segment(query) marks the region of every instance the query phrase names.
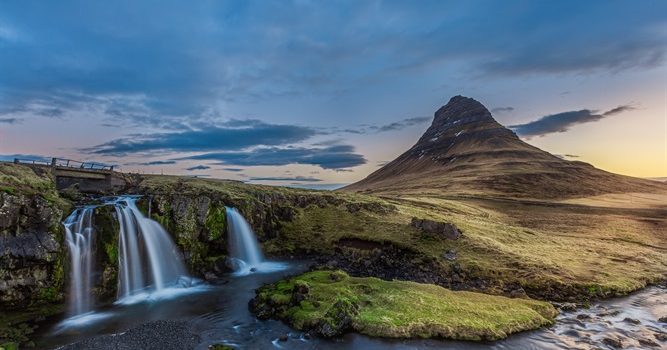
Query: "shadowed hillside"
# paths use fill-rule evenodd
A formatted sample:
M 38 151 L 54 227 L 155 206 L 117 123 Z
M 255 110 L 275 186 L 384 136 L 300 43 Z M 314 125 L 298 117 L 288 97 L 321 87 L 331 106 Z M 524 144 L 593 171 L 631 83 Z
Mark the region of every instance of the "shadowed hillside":
M 667 186 L 658 182 L 614 174 L 598 169 L 587 163 L 562 159 L 528 144 L 519 139 L 512 131 L 499 124 L 482 104 L 471 98 L 456 96 L 436 112 L 432 124 L 415 145 L 397 158 L 357 183 L 347 186 L 342 190 L 386 195 L 435 194 L 547 199 L 561 199 L 613 193 L 667 191 Z

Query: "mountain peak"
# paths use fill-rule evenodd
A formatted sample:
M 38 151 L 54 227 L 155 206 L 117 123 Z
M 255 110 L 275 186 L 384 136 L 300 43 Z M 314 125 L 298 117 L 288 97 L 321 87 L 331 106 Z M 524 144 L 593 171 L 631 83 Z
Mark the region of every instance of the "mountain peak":
M 632 188 L 639 192 L 658 186 L 648 181 L 625 177 L 605 172 L 583 163 L 564 160 L 524 142 L 513 132 L 497 122 L 486 107 L 474 99 L 458 95 L 451 98 L 448 103 L 437 110 L 432 123 L 415 145 L 395 159 L 357 183 L 347 186 L 343 190 L 377 193 L 435 193 L 532 198 L 561 198 L 628 191 Z
M 472 98 L 457 95 L 451 98 L 447 104 L 441 107 L 435 112 L 432 124 L 422 136 L 416 146 L 425 142 L 431 143 L 448 138 L 456 138 L 464 134 L 471 136 L 473 133 L 482 138 L 497 136 L 514 138 L 518 139 L 515 134 L 501 125 L 494 119 L 489 111 L 483 104 Z

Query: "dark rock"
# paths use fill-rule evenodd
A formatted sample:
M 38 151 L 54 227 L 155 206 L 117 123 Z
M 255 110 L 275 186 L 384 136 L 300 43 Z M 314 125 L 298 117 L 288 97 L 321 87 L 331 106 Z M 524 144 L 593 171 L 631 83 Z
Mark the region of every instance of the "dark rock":
M 645 347 L 656 347 L 660 346 L 658 343 L 650 339 L 640 338 L 642 339 L 638 339 L 639 344 Z
M 452 270 L 455 274 L 461 274 L 463 271 L 459 263 L 454 263 L 450 265 Z
M 424 232 L 437 235 L 440 237 L 451 240 L 455 240 L 459 238 L 461 234 L 460 230 L 454 225 L 450 223 L 440 222 L 435 221 L 427 219 L 419 219 L 413 216 L 411 223 L 411 225 L 419 229 Z
M 637 325 L 641 323 L 638 319 L 637 319 L 626 317 L 623 321 L 627 323 L 633 324 Z
M 280 340 L 278 341 L 284 342 L 288 340 L 289 338 L 287 334 L 283 334 L 285 335 L 281 335 L 278 339 Z
M 621 313 L 620 312 L 619 310 L 613 310 L 609 311 L 606 311 L 598 313 L 598 316 L 601 317 L 616 316 Z
M 561 311 L 569 312 L 574 311 L 578 308 L 577 307 L 575 303 L 564 302 L 566 303 L 561 303 L 558 307 Z
M 527 296 L 524 289 L 520 287 L 519 288 L 511 290 L 508 295 L 512 298 L 526 298 Z
M 667 333 L 655 333 L 654 336 L 656 339 L 662 342 L 667 342 Z
M 663 316 L 659 318 L 658 321 L 659 322 L 663 323 L 667 323 L 667 316 Z
M 220 258 L 216 259 L 213 265 L 214 272 L 217 273 L 221 274 L 226 273 L 230 273 L 234 271 L 234 267 L 232 261 L 231 263 L 231 259 L 225 258 Z
M 587 314 L 580 314 L 575 317 L 579 320 L 590 320 L 592 318 L 591 315 Z
M 447 250 L 443 255 L 444 258 L 449 261 L 453 261 L 456 260 L 457 256 L 457 252 L 454 250 Z
M 303 294 L 308 294 L 310 289 L 309 285 L 306 283 L 302 281 L 297 281 L 295 284 L 293 292 Z
M 302 301 L 306 299 L 306 296 L 303 294 L 299 293 L 295 293 L 293 294 L 290 302 L 294 305 L 299 305 Z
M 619 348 L 617 349 L 623 348 L 623 344 L 621 340 L 619 339 L 607 337 L 606 337 L 601 341 L 605 344 L 613 348 Z
M 333 272 L 335 273 L 329 273 L 329 279 L 332 281 L 338 281 L 342 280 L 343 277 L 342 274 Z

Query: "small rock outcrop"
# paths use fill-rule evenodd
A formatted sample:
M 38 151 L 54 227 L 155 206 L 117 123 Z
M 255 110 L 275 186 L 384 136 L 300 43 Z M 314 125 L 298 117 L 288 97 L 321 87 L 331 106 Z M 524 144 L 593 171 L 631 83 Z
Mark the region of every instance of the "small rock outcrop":
M 439 222 L 427 219 L 412 218 L 411 225 L 419 229 L 424 232 L 436 235 L 445 239 L 454 240 L 458 239 L 461 235 L 460 231 L 454 224 L 443 222 Z

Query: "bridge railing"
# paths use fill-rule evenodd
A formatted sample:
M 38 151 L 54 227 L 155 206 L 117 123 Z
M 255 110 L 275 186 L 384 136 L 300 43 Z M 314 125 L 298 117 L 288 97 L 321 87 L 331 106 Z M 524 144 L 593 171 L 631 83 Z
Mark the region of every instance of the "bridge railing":
M 21 158 L 14 158 L 14 163 L 19 164 L 24 164 L 43 165 L 50 165 L 49 161 L 33 159 Z
M 43 159 L 15 158 L 14 159 L 13 163 L 20 164 L 25 164 L 46 166 L 74 168 L 79 169 L 92 170 L 113 171 L 115 166 L 101 163 L 93 162 L 85 162 L 74 160 L 62 158 L 52 158 L 50 163 Z
M 85 162 L 68 159 L 60 158 L 52 158 L 51 166 L 85 169 L 100 170 L 113 171 L 114 165 L 108 165 L 100 163 L 92 162 Z

